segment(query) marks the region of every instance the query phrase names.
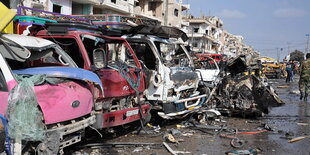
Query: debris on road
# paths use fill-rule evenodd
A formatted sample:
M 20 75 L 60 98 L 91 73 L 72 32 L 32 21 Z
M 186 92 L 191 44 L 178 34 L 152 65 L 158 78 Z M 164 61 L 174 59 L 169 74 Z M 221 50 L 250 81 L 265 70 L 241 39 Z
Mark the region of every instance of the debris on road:
M 94 149 L 99 148 L 113 148 L 111 147 L 119 148 L 123 148 L 127 147 L 125 148 L 134 147 L 146 147 L 155 148 L 153 149 L 158 148 L 162 148 L 163 145 L 159 143 L 147 143 L 131 142 L 118 142 L 114 143 L 90 143 L 82 146 L 80 147 L 86 148 L 90 148 Z
M 237 138 L 233 138 L 235 139 L 232 139 L 230 143 L 232 147 L 237 148 L 243 147 L 245 142 L 244 140 L 241 140 Z
M 184 151 L 174 151 L 167 143 L 163 142 L 163 144 L 168 151 L 173 155 L 182 154 L 189 154 L 192 152 Z
M 260 155 L 261 150 L 257 149 L 250 149 L 248 150 L 236 150 L 225 152 L 227 155 Z
M 297 123 L 297 125 L 304 126 L 308 126 L 310 124 L 306 123 Z
M 283 85 L 281 86 L 277 86 L 277 88 L 289 88 L 289 85 Z
M 301 137 L 297 137 L 292 139 L 287 142 L 292 143 L 305 139 L 306 138 L 310 138 L 310 136 L 299 136 Z
M 177 143 L 178 144 L 179 143 L 178 140 L 176 140 L 174 136 L 171 134 L 166 134 L 162 137 L 167 141 L 173 143 Z
M 131 152 L 134 153 L 139 152 L 143 150 L 143 148 L 142 147 L 138 147 L 136 148 Z
M 293 90 L 288 93 L 293 94 L 298 94 L 299 96 L 300 92 L 299 90 Z

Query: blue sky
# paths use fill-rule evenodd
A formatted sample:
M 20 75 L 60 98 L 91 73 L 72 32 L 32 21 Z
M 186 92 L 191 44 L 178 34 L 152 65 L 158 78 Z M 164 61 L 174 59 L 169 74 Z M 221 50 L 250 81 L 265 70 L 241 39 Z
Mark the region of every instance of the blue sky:
M 224 28 L 233 34 L 238 34 L 243 36 L 246 44 L 253 46 L 256 49 L 260 51 L 261 55 L 269 56 L 277 59 L 276 48 L 283 48 L 280 55 L 281 60 L 284 56 L 288 54 L 288 46 L 290 46 L 290 51 L 297 49 L 304 51 L 305 49 L 307 39 L 306 34 L 310 34 L 310 0 L 183 0 L 183 4 L 190 4 L 190 8 L 189 13 L 195 16 L 206 15 L 219 16 L 224 22 Z

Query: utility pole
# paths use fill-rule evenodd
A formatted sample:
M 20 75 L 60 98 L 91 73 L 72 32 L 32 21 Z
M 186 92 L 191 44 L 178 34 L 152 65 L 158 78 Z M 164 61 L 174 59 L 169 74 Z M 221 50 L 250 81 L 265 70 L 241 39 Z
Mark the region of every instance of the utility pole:
M 280 56 L 281 58 L 281 54 L 283 50 L 283 48 L 280 48 L 279 58 Z M 283 61 L 283 60 L 282 59 L 282 61 Z
M 306 34 L 307 39 L 305 51 L 305 54 L 309 53 L 309 38 L 310 34 Z
M 290 55 L 290 43 L 288 41 L 287 45 L 288 43 L 288 55 Z
M 280 62 L 279 59 L 280 55 L 279 57 L 279 48 L 277 48 L 277 62 L 279 63 Z
M 168 24 L 168 1 L 170 0 L 165 0 L 165 11 L 164 22 L 164 26 L 167 26 Z

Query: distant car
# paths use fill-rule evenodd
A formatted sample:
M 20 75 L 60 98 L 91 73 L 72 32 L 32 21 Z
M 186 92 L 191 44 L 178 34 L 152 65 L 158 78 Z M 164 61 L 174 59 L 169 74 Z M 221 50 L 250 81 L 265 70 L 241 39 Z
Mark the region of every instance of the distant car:
M 262 70 L 263 74 L 268 78 L 273 78 L 277 79 L 281 78 L 282 74 L 281 65 L 277 64 L 270 63 L 266 63 L 261 65 L 263 66 Z

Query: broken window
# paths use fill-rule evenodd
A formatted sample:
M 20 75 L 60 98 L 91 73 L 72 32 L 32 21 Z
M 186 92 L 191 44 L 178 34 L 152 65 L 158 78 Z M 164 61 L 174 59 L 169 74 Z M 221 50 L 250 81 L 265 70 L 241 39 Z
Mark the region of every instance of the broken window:
M 131 67 L 137 67 L 132 55 L 129 50 L 129 48 L 125 45 L 123 41 L 116 40 L 112 40 L 104 39 L 99 37 L 87 35 L 83 35 L 85 36 L 81 36 L 84 45 L 90 59 L 92 65 L 94 65 L 93 56 L 93 51 L 96 49 L 102 49 L 104 53 L 103 54 L 103 60 L 108 62 L 106 62 L 109 67 L 115 67 L 115 65 L 119 64 L 119 62 L 125 63 L 127 65 Z
M 166 66 L 171 67 L 177 67 L 175 66 L 181 67 L 185 67 L 189 66 L 189 60 L 186 55 L 184 51 L 179 45 L 172 43 L 154 42 L 157 48 L 163 62 Z
M 200 28 L 194 28 L 194 32 L 197 33 L 198 33 L 199 29 Z
M 148 11 L 155 11 L 157 6 L 158 5 L 154 2 L 149 2 L 148 9 Z
M 53 5 L 53 12 L 57 13 L 61 13 L 61 10 L 62 6 L 54 4 Z
M 136 2 L 135 0 L 134 5 L 135 7 L 140 6 L 139 2 Z
M 174 9 L 174 14 L 177 18 L 179 13 L 178 9 Z
M 79 68 L 84 68 L 84 61 L 83 56 L 82 56 L 78 45 L 75 39 L 71 38 L 44 38 L 50 40 L 57 43 L 73 60 Z
M 135 51 L 136 55 L 137 56 L 139 60 L 141 60 L 148 69 L 155 70 L 156 68 L 156 58 L 152 50 L 148 44 L 146 43 L 137 43 L 131 42 L 130 44 L 134 51 Z
M 111 0 L 111 2 L 116 4 L 116 0 Z
M 33 46 L 29 47 L 22 47 L 14 42 L 8 39 L 3 38 L 3 41 L 7 43 L 7 44 L 13 52 L 7 52 L 7 55 L 6 52 L 6 48 L 2 49 L 3 48 L 0 44 L 0 49 L 6 56 L 6 60 L 8 64 L 11 68 L 12 70 L 29 68 L 34 67 L 55 66 L 75 66 L 75 64 L 73 64 L 72 60 L 67 57 L 69 56 L 65 56 L 61 55 L 64 54 L 61 48 L 55 44 L 52 44 L 42 47 Z M 26 51 L 26 54 L 22 54 L 25 53 Z
M 134 60 L 133 55 L 130 53 L 128 48 L 122 43 L 108 43 L 105 45 L 108 56 L 108 65 L 114 65 L 115 62 L 123 62 L 127 65 L 131 67 L 137 67 Z
M 63 56 L 58 54 L 56 50 L 59 50 L 55 47 L 50 47 L 43 50 L 35 49 L 29 49 L 31 53 L 31 56 L 24 62 L 19 61 L 10 59 L 7 59 L 7 61 L 9 65 L 13 70 L 30 68 L 33 67 L 37 67 L 56 66 L 69 66 L 69 60 L 67 59 Z

